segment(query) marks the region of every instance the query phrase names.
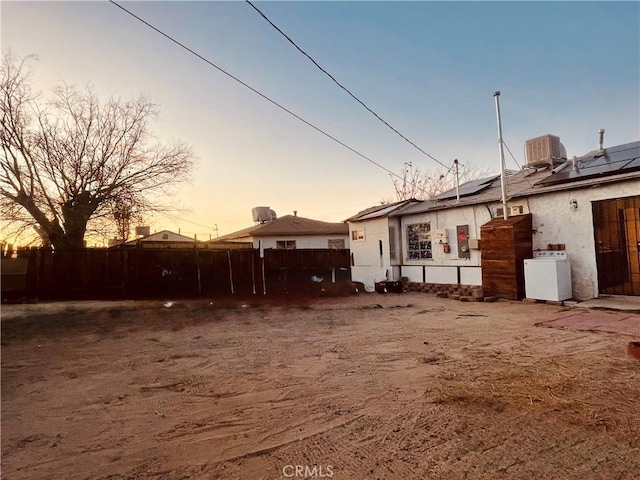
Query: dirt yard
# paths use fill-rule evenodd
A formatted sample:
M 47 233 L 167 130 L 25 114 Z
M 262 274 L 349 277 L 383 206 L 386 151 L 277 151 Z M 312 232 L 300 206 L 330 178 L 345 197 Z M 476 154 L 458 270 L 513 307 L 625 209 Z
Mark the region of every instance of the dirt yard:
M 2 310 L 2 478 L 7 479 L 274 479 L 297 478 L 371 479 L 636 479 L 640 470 L 640 363 L 626 355 L 626 344 L 634 337 L 609 333 L 563 330 L 535 326 L 563 312 L 564 307 L 514 302 L 464 303 L 425 294 L 367 295 L 281 304 L 210 301 L 56 305 L 49 313 L 45 307 L 27 314 L 16 305 Z

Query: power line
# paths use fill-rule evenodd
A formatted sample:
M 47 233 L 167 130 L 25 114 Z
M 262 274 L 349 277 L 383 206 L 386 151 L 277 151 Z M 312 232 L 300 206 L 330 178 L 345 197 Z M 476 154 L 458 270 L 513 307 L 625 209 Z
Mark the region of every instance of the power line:
M 507 150 L 514 161 L 521 171 L 523 168 L 516 159 L 509 148 L 504 140 L 502 140 L 502 142 L 504 146 Z M 531 181 L 525 175 L 524 180 L 528 183 L 530 187 L 534 187 Z
M 521 169 L 523 168 L 516 159 L 509 148 L 504 140 L 502 142 L 505 147 L 514 161 L 520 170 Z
M 205 228 L 212 230 L 216 230 L 215 229 L 212 223 L 212 225 L 206 225 L 192 221 L 186 219 L 181 217 L 166 213 L 163 213 L 162 215 L 175 221 L 185 222 L 191 224 Z
M 445 168 L 446 168 L 448 173 L 451 167 L 449 167 L 432 156 L 417 145 L 381 117 L 335 78 L 331 73 L 318 64 L 316 60 L 300 47 L 285 33 L 277 26 L 259 9 L 249 0 L 244 0 L 257 12 L 275 29 L 283 36 L 301 53 L 306 57 L 321 71 L 325 74 L 337 85 L 380 121 L 407 142 L 429 158 Z
M 256 89 L 220 67 L 174 38 L 124 7 L 113 0 L 108 1 L 142 23 L 193 55 L 242 85 L 261 97 L 322 134 L 374 165 L 392 175 L 401 178 L 401 177 L 392 171 L 346 144 L 340 140 L 316 126 Z

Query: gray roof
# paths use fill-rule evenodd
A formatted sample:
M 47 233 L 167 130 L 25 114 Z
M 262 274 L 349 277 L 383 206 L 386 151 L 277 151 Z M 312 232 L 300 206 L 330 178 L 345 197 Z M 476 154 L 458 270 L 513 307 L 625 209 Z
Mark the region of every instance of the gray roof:
M 400 209 L 408 205 L 418 203 L 423 203 L 418 200 L 412 199 L 404 200 L 389 204 L 382 204 L 371 207 L 361 211 L 344 221 L 347 222 L 353 222 L 385 217 L 390 216 Z
M 497 174 L 489 177 L 473 180 L 460 185 L 458 189 L 454 188 L 444 192 L 434 197 L 434 200 L 443 200 L 460 197 L 476 194 L 490 187 L 493 181 L 501 176 Z
M 602 151 L 593 151 L 581 157 L 577 162 L 576 168 L 573 168 L 573 162 L 567 162 L 569 165 L 558 173 L 547 177 L 538 182 L 538 185 L 545 186 L 573 182 L 577 180 L 593 179 L 596 181 L 601 178 L 622 173 L 627 173 L 640 170 L 640 141 L 605 149 Z
M 496 175 L 492 180 L 476 193 L 463 196 L 461 194 L 460 200 L 456 202 L 455 189 L 454 196 L 442 194 L 432 200 L 428 200 L 415 204 L 409 205 L 402 209 L 394 212 L 391 216 L 401 216 L 413 213 L 419 213 L 436 210 L 452 208 L 463 206 L 488 203 L 500 201 L 502 196 L 500 175 Z M 548 168 L 543 171 L 537 170 L 524 169 L 514 174 L 508 175 L 505 177 L 507 184 L 507 198 L 514 198 L 528 195 L 535 183 L 550 174 Z M 461 190 L 466 185 L 462 184 Z M 444 197 L 444 199 L 438 199 Z
M 573 161 L 567 161 L 562 169 L 551 170 L 547 167 L 535 169 L 526 167 L 515 173 L 506 176 L 507 190 L 507 200 L 558 191 L 563 191 L 640 178 L 640 141 L 604 149 L 604 152 L 592 151 L 576 159 L 577 169 L 573 170 Z M 433 199 L 405 205 L 391 212 L 388 216 L 399 216 L 471 205 L 501 202 L 501 182 L 499 174 L 494 176 L 468 182 L 460 186 L 460 198 L 457 202 L 455 188 L 443 193 Z

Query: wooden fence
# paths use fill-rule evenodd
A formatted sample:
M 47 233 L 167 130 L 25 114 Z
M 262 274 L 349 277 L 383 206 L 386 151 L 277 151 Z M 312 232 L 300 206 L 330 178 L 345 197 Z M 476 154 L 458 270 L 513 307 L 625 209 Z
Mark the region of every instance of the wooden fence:
M 170 298 L 209 296 L 286 294 L 312 294 L 333 293 L 348 289 L 351 279 L 349 250 L 327 249 L 292 250 L 265 250 L 263 259 L 256 249 L 209 250 L 195 249 L 149 249 L 139 248 L 117 249 L 86 249 L 74 251 L 57 251 L 42 248 L 20 251 L 17 261 L 28 261 L 24 282 L 16 283 L 24 286 L 24 291 L 2 289 L 3 301 L 12 298 L 63 299 Z

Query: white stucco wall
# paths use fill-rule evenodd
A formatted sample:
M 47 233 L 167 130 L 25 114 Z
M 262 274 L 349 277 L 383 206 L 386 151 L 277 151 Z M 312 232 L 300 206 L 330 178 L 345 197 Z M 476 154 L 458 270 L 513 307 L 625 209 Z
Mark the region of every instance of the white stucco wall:
M 533 215 L 533 250 L 546 250 L 549 244 L 565 244 L 571 263 L 573 299 L 584 300 L 598 296 L 596 254 L 593 223 L 592 202 L 640 195 L 640 179 L 556 192 L 509 200 L 508 207 L 520 205 Z M 476 205 L 423 213 L 402 217 L 400 221 L 401 254 L 402 260 L 401 275 L 407 277 L 412 282 L 423 282 L 423 272 L 428 283 L 456 283 L 459 270 L 460 284 L 482 285 L 481 259 L 480 250 L 471 250 L 471 259 L 458 259 L 456 229 L 457 225 L 469 225 L 469 239 L 480 239 L 480 227 L 488 222 L 501 204 L 494 202 L 487 205 Z M 375 282 L 385 280 L 398 280 L 389 260 L 389 242 L 388 219 L 383 218 L 350 224 L 350 232 L 354 229 L 364 229 L 366 233 L 365 241 L 351 241 L 351 250 L 354 255 L 355 265 L 352 269 L 352 279 L 363 282 L 372 291 Z M 407 255 L 407 224 L 431 222 L 432 250 L 433 258 L 428 260 L 408 260 Z M 450 253 L 445 253 L 435 236 L 438 229 L 447 229 Z M 379 240 L 383 240 L 383 257 L 379 253 Z M 574 199 L 579 207 L 575 210 L 569 205 Z M 447 269 L 442 266 L 457 267 Z
M 456 233 L 456 227 L 460 225 L 469 225 L 469 238 L 476 239 L 480 237 L 480 227 L 491 218 L 488 210 L 483 204 L 424 213 L 403 217 L 401 221 L 402 239 L 403 265 L 435 265 L 480 266 L 480 254 L 478 250 L 472 250 L 470 259 L 459 259 Z M 407 258 L 407 226 L 412 224 L 431 222 L 432 248 L 432 260 L 411 260 Z M 445 253 L 443 246 L 439 244 L 435 234 L 438 229 L 446 229 L 448 237 L 449 253 Z M 449 283 L 443 281 L 437 283 Z
M 391 267 L 389 245 L 389 223 L 388 218 L 384 217 L 349 224 L 350 231 L 350 247 L 353 259 L 352 274 L 352 280 L 364 283 L 366 290 L 373 291 L 377 282 L 387 280 L 400 280 L 394 277 L 397 270 Z M 365 236 L 364 240 L 352 240 L 351 233 L 355 230 L 365 230 Z M 382 255 L 380 255 L 380 240 L 382 244 Z
M 460 284 L 467 285 L 482 286 L 482 269 L 479 267 L 460 267 Z
M 632 181 L 576 190 L 573 190 L 529 197 L 529 206 L 533 216 L 533 250 L 545 250 L 549 244 L 565 243 L 571 264 L 573 299 L 584 300 L 598 296 L 597 271 L 592 208 L 591 202 L 640 195 L 640 179 Z M 573 199 L 577 202 L 578 208 L 574 209 L 569 205 Z
M 413 282 L 422 283 L 424 280 L 424 266 L 411 266 L 403 265 L 402 268 L 402 276 L 407 277 L 409 282 Z
M 523 205 L 533 216 L 533 250 L 546 250 L 549 244 L 565 244 L 571 263 L 573 299 L 584 300 L 598 296 L 596 255 L 593 223 L 592 202 L 626 197 L 640 194 L 640 179 L 586 188 L 547 193 L 526 198 L 517 198 L 508 202 L 509 208 L 514 205 Z M 456 225 L 469 225 L 469 238 L 480 238 L 480 227 L 490 220 L 489 208 L 494 214 L 501 204 L 494 202 L 487 206 L 479 205 L 413 215 L 402 218 L 403 266 L 402 273 L 413 281 L 421 281 L 422 273 L 420 269 L 409 270 L 408 265 L 426 265 L 427 283 L 446 283 L 433 267 L 443 265 L 460 266 L 460 284 L 481 285 L 481 269 L 465 268 L 481 266 L 481 256 L 479 251 L 471 250 L 471 258 L 467 260 L 457 258 Z M 406 225 L 431 221 L 433 260 L 409 260 L 406 256 L 407 239 L 406 232 Z M 438 243 L 435 235 L 436 229 L 447 229 L 451 252 L 447 255 Z M 569 203 L 574 199 L 579 207 L 574 210 Z
M 252 239 L 254 248 L 260 248 L 261 257 L 265 249 L 277 249 L 277 241 L 288 241 L 292 240 L 296 241 L 296 249 L 324 249 L 328 248 L 328 240 L 333 239 L 343 239 L 345 242 L 345 248 L 349 248 L 350 244 L 348 235 L 305 235 L 301 236 L 266 237 L 253 237 Z
M 454 284 L 458 283 L 458 274 L 461 285 L 482 285 L 482 280 L 481 267 L 477 266 L 440 266 L 431 264 L 429 265 L 403 265 L 401 268 L 401 276 L 406 277 L 409 282 L 445 284 Z

